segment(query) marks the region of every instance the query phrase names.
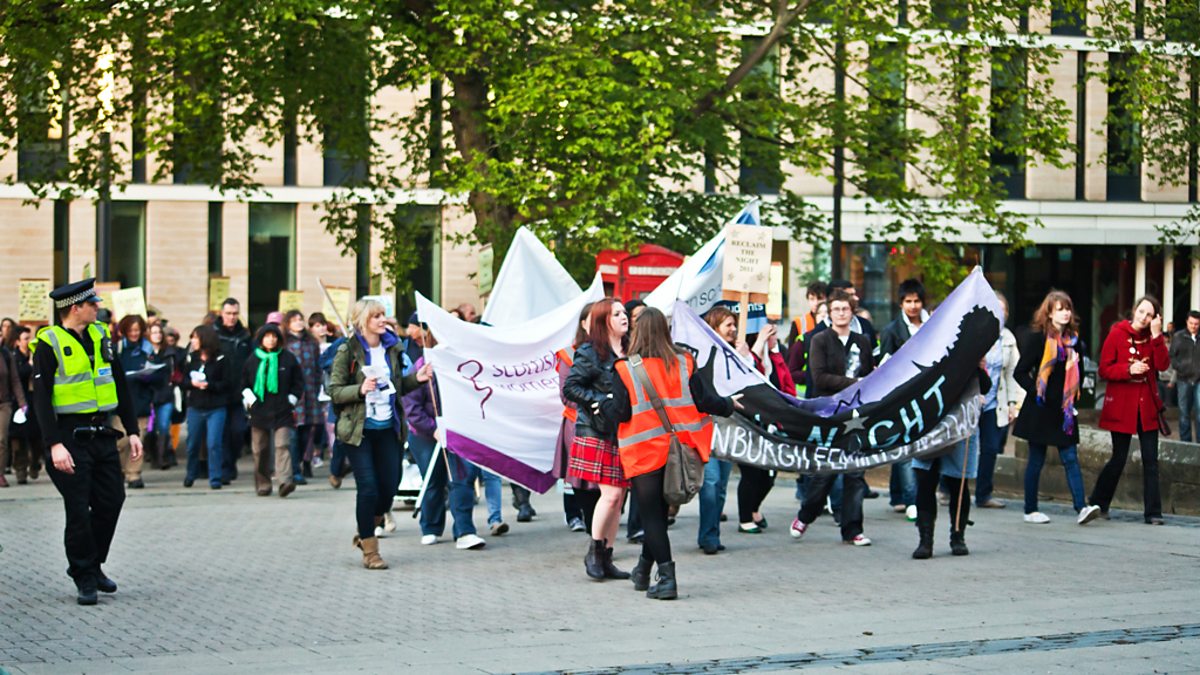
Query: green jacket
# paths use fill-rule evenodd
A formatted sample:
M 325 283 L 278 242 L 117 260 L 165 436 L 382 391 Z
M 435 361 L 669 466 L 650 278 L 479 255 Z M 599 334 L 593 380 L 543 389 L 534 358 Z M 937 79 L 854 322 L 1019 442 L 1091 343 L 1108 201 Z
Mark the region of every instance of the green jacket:
M 358 339 L 352 337 L 339 346 L 333 360 L 327 392 L 338 416 L 335 433 L 337 440 L 355 446 L 361 445 L 366 415 L 366 403 L 360 389 L 364 380 L 363 369 L 366 354 Z M 402 444 L 408 427 L 403 420 L 403 408 L 400 400 L 402 395 L 422 386 L 417 380 L 415 373 L 403 377 L 402 343 L 398 343 L 386 351 L 396 392 L 393 402 L 399 424 L 400 439 Z

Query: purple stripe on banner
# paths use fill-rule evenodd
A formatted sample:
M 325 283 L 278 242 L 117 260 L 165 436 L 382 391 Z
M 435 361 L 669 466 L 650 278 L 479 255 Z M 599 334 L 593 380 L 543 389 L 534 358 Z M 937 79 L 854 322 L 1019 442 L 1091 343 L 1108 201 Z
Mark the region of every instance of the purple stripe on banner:
M 455 432 L 447 430 L 447 447 L 458 456 L 504 477 L 540 494 L 546 493 L 558 481 L 552 472 L 542 472 L 496 450 Z

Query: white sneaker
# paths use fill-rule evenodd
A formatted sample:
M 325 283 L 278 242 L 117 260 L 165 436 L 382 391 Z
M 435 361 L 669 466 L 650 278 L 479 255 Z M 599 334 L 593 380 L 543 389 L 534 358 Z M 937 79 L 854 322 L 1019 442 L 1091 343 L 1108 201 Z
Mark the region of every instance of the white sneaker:
M 803 536 L 809 526 L 798 519 L 800 518 L 795 518 L 791 524 L 789 531 L 790 536 L 795 539 L 799 539 Z
M 1033 512 L 1024 515 L 1024 522 L 1034 524 L 1045 524 L 1050 522 L 1050 519 L 1044 514 L 1040 512 Z
M 1087 506 L 1080 511 L 1077 521 L 1078 525 L 1084 525 L 1100 516 L 1100 507 L 1095 505 Z
M 914 505 L 908 505 L 905 511 L 906 520 L 910 522 L 915 522 L 917 518 L 917 507 Z
M 384 513 L 384 522 L 383 527 L 386 532 L 390 533 L 395 532 L 397 528 L 397 524 L 391 512 L 389 511 Z
M 433 545 L 437 543 L 439 539 L 437 535 L 433 534 L 428 534 L 422 536 L 420 540 L 421 545 Z
M 376 526 L 374 532 L 376 538 L 384 538 L 384 528 L 381 526 Z
M 859 534 L 854 537 L 849 543 L 857 547 L 871 546 L 871 540 L 863 534 Z
M 459 550 L 478 550 L 483 548 L 486 544 L 485 540 L 475 534 L 466 534 L 456 539 L 456 548 Z
M 324 463 L 320 456 L 315 456 L 312 461 L 311 467 L 316 468 L 320 468 Z

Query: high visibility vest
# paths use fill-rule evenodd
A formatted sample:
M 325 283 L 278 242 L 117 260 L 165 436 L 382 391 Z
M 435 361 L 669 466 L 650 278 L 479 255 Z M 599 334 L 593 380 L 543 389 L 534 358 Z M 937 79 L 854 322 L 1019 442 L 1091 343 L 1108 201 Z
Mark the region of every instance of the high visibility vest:
M 558 361 L 557 369 L 560 376 L 560 380 L 565 380 L 566 376 L 569 372 L 573 364 L 573 355 L 571 351 L 567 349 L 561 349 L 556 352 L 556 357 Z M 576 408 L 571 406 L 564 406 L 563 413 L 563 417 L 573 424 L 577 422 L 578 412 Z
M 618 432 L 619 451 L 626 478 L 657 470 L 665 465 L 670 443 L 670 435 L 662 426 L 660 419 L 638 378 L 634 376 L 628 361 L 622 360 L 616 363 L 616 372 L 629 393 L 632 419 L 619 425 Z M 696 409 L 688 383 L 695 366 L 690 358 L 678 354 L 675 371 L 669 373 L 661 359 L 645 359 L 643 365 L 682 444 L 695 448 L 704 460 L 708 461 L 713 431 L 711 418 Z
M 54 326 L 40 335 L 39 340 L 53 350 L 58 365 L 55 372 L 52 393 L 52 403 L 54 411 L 59 414 L 84 414 L 116 410 L 118 403 L 118 395 L 111 364 L 103 359 L 101 341 L 109 336 L 105 325 L 97 322 L 89 325 L 86 332 L 92 342 L 93 358 L 89 358 L 80 342 L 68 331 L 60 326 Z
M 805 312 L 804 314 L 793 319 L 793 323 L 795 327 L 795 335 L 793 343 L 802 342 L 805 334 L 816 326 L 815 318 L 811 312 Z

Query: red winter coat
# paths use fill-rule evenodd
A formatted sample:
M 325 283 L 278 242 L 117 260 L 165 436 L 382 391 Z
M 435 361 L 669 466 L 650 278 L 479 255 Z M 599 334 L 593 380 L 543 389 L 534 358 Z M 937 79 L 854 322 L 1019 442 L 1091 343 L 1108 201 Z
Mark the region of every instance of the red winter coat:
M 1151 338 L 1149 330 L 1137 333 L 1126 319 L 1116 324 L 1107 337 L 1100 354 L 1099 375 L 1108 382 L 1099 424 L 1101 428 L 1119 433 L 1136 434 L 1139 416 L 1143 430 L 1158 430 L 1158 412 L 1161 406 L 1157 389 L 1157 374 L 1169 367 L 1168 350 L 1163 336 Z M 1135 359 L 1144 360 L 1151 366 L 1149 371 L 1135 378 L 1130 373 L 1130 364 Z

